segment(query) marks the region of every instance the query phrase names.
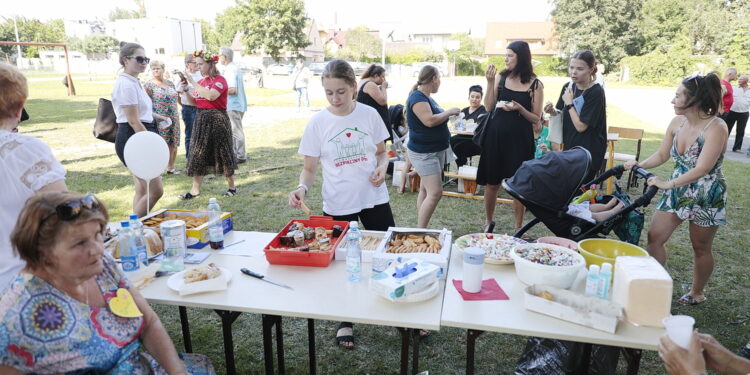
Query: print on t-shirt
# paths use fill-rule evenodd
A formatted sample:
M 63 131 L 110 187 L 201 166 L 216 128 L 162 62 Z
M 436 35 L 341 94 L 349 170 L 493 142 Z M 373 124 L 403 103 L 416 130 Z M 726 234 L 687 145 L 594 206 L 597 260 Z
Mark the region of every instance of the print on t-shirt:
M 365 152 L 365 140 L 370 134 L 361 131 L 356 127 L 353 128 L 346 128 L 330 139 L 328 142 L 333 144 L 336 148 L 337 156 L 334 160 L 335 166 L 338 167 L 348 164 L 353 164 L 361 162 L 366 162 L 368 159 Z

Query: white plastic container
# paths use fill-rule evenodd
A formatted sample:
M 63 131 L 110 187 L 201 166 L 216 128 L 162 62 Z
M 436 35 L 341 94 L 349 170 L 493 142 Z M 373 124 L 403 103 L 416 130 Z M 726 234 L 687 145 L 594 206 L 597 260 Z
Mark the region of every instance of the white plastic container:
M 465 249 L 464 248 L 463 261 L 463 280 L 462 285 L 465 292 L 472 293 L 477 293 L 481 291 L 484 259 L 485 254 L 483 249 L 474 247 L 470 247 Z
M 548 244 L 530 243 L 517 245 L 510 253 L 511 258 L 513 258 L 517 277 L 526 284 L 531 285 L 538 284 L 551 286 L 564 289 L 570 288 L 581 270 L 585 268 L 585 261 L 583 257 L 575 251 L 569 249 L 565 247 Z M 517 253 L 525 249 L 540 249 L 547 248 L 565 253 L 574 258 L 574 264 L 567 266 L 555 266 L 536 263 L 522 257 Z

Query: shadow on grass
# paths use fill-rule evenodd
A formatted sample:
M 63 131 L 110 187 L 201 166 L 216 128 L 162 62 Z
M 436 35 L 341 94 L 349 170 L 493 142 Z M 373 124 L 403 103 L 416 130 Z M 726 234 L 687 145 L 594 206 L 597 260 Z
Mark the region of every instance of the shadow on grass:
M 26 108 L 30 118 L 27 124 L 32 125 L 44 123 L 70 123 L 88 119 L 94 119 L 96 116 L 97 106 L 97 102 L 92 102 L 76 100 L 67 98 L 63 99 L 29 99 L 26 104 Z
M 65 165 L 69 165 L 75 163 L 88 161 L 102 159 L 107 159 L 112 157 L 112 155 L 107 154 L 103 154 L 101 155 L 97 155 L 79 158 L 77 159 L 66 159 L 60 160 L 61 164 Z

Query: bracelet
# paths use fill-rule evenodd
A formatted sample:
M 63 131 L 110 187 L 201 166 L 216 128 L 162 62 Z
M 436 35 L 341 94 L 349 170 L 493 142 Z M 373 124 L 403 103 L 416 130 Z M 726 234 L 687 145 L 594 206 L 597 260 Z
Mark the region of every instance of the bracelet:
M 296 187 L 296 189 L 303 188 L 304 190 L 305 194 L 306 196 L 306 194 L 309 189 L 307 185 L 301 183 Z

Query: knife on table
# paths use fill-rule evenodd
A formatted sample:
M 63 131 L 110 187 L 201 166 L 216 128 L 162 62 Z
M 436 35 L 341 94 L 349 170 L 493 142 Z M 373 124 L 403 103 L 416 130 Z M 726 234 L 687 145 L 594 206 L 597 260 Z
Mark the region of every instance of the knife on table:
M 270 279 L 264 275 L 254 272 L 246 268 L 241 268 L 241 272 L 249 276 L 254 277 L 259 279 L 288 289 L 293 290 L 293 288 L 286 284 Z

